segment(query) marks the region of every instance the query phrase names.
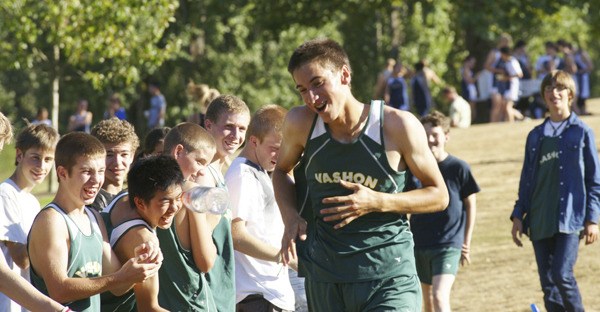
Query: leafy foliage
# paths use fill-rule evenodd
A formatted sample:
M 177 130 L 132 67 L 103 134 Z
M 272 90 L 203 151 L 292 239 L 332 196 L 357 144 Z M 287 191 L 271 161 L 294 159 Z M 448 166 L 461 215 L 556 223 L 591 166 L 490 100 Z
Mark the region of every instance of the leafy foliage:
M 6 98 L 0 108 L 15 116 L 30 117 L 37 105 L 49 106 L 52 79 L 57 75 L 61 78 L 61 101 L 64 105 L 59 118 L 64 122 L 79 97 L 89 98 L 95 116 L 101 116 L 106 98 L 114 91 L 121 91 L 129 105 L 129 117 L 140 125 L 144 123 L 142 111 L 148 106 L 148 96 L 143 81 L 150 77 L 161 82 L 168 104 L 168 125 L 183 120 L 193 109 L 186 98 L 185 87 L 189 81 L 207 84 L 223 93 L 239 95 L 254 110 L 264 104 L 275 103 L 288 107 L 301 104 L 286 66 L 292 50 L 308 39 L 327 36 L 341 42 L 349 54 L 353 71 L 353 91 L 360 100 L 369 102 L 377 74 L 388 57 L 400 58 L 409 68 L 419 59 L 427 59 L 432 69 L 448 84 L 458 86 L 460 61 L 469 53 L 475 54 L 481 64 L 500 33 L 507 32 L 515 39 L 526 39 L 532 60 L 543 52 L 543 41 L 563 38 L 583 46 L 595 60 L 600 43 L 592 39 L 600 35 L 600 11 L 594 10 L 600 3 L 590 0 L 483 1 L 461 0 L 338 0 L 322 1 L 176 0 L 100 0 L 96 1 L 64 0 L 51 1 L 8 0 L 0 2 L 0 66 L 11 69 L 0 74 L 0 82 L 6 90 Z

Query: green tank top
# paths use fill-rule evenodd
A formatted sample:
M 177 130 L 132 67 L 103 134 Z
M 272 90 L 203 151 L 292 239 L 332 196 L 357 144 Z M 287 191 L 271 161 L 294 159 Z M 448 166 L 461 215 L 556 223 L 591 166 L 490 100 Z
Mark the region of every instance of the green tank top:
M 235 301 L 236 297 L 235 288 L 235 264 L 231 228 L 232 211 L 228 208 L 213 231 L 212 238 L 217 250 L 217 256 L 212 269 L 206 273 L 206 279 L 211 290 L 214 296 L 214 300 L 217 307 L 217 311 L 224 312 L 230 312 L 235 311 Z M 213 168 L 209 166 L 208 169 L 217 183 L 216 187 L 226 187 L 223 176 Z
M 86 206 L 85 211 L 90 221 L 91 235 L 84 235 L 79 228 L 71 218 L 59 207 L 55 203 L 51 203 L 43 209 L 53 209 L 60 213 L 63 217 L 67 226 L 70 238 L 70 244 L 68 262 L 67 275 L 72 278 L 91 278 L 101 276 L 102 270 L 102 252 L 103 238 L 98 223 L 94 214 Z M 100 311 L 100 295 L 98 294 L 87 298 L 62 304 L 69 306 L 73 311 Z M 41 292 L 48 295 L 47 287 L 43 279 L 36 274 L 35 270 L 31 266 L 31 283 Z
M 560 192 L 559 185 L 559 158 L 558 137 L 543 137 L 540 149 L 540 157 L 535 178 L 535 185 L 531 201 L 531 208 L 528 215 L 529 223 L 530 239 L 534 241 L 550 237 L 559 232 L 559 197 Z
M 306 243 L 298 245 L 302 266 L 302 274 L 314 281 L 339 283 L 368 281 L 397 276 L 412 276 L 416 274 L 413 250 L 414 245 L 406 216 L 395 213 L 370 213 L 356 219 L 344 227 L 336 230 L 332 227 L 339 222 L 325 222 L 319 210 L 332 206 L 322 204 L 322 198 L 347 195 L 352 192 L 338 184 L 341 179 L 361 184 L 378 192 L 395 193 L 403 191 L 405 180 L 405 172 L 399 172 L 390 167 L 385 152 L 383 140 L 383 103 L 379 101 L 372 101 L 367 123 L 356 140 L 350 143 L 341 143 L 332 138 L 326 124 L 316 115 L 301 161 L 307 189 L 301 192 L 306 195 L 306 200 L 300 202 L 300 211 L 312 208 L 312 219 L 308 219 L 309 229 Z
M 217 311 L 211 290 L 208 285 L 204 275 L 196 266 L 191 251 L 183 248 L 177 235 L 175 222 L 169 229 L 157 229 L 157 235 L 164 258 L 163 263 L 159 271 L 159 295 L 158 297 L 160 306 L 170 311 Z
M 137 226 L 144 226 L 151 231 L 153 231 L 151 227 L 141 219 L 138 219 L 127 221 L 116 226 L 114 226 L 111 220 L 111 213 L 116 203 L 122 198 L 128 195 L 128 191 L 122 191 L 113 198 L 106 206 L 100 214 L 105 224 L 110 244 L 113 249 L 119 240 L 127 231 L 127 230 Z M 137 311 L 135 294 L 132 288 L 130 291 L 120 296 L 116 296 L 109 291 L 105 292 L 101 294 L 101 312 L 122 312 Z

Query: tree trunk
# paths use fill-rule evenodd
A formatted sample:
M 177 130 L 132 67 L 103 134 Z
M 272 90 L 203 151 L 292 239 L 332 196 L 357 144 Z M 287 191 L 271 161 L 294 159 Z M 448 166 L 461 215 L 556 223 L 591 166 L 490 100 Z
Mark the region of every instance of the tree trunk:
M 54 45 L 53 58 L 54 67 L 53 70 L 52 93 L 52 124 L 55 129 L 59 130 L 59 83 L 60 73 L 59 69 L 60 51 L 58 45 Z M 48 190 L 49 193 L 55 193 L 58 187 L 57 179 L 55 173 L 55 167 L 53 166 L 49 175 L 49 179 Z

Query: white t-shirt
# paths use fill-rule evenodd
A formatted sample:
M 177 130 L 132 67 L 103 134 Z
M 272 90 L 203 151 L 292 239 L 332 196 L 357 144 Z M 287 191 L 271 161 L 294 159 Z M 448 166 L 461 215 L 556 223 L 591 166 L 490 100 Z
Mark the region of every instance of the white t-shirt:
M 239 218 L 246 221 L 246 227 L 249 234 L 265 243 L 277 248 L 281 248 L 281 240 L 284 230 L 284 226 L 280 212 L 275 200 L 272 182 L 265 170 L 243 157 L 237 157 L 231 164 L 225 176 L 225 180 L 230 197 L 233 219 Z M 260 260 L 235 251 L 236 302 L 239 302 L 249 295 L 254 294 L 262 294 L 264 298 L 279 308 L 286 310 L 294 310 L 295 301 L 294 294 L 289 278 L 287 268 L 277 263 Z
M 14 272 L 29 281 L 29 269 L 22 270 L 14 263 L 9 251 L 4 242 L 8 241 L 26 245 L 28 235 L 35 217 L 40 210 L 40 205 L 38 200 L 31 193 L 23 191 L 9 178 L 0 184 L 0 242 L 0 247 L 9 268 Z M 26 310 L 0 292 L 0 311 L 9 311 L 13 312 Z
M 449 116 L 452 122 L 452 125 L 461 128 L 468 128 L 471 124 L 471 108 L 469 104 L 465 99 L 459 96 L 450 104 L 449 112 Z

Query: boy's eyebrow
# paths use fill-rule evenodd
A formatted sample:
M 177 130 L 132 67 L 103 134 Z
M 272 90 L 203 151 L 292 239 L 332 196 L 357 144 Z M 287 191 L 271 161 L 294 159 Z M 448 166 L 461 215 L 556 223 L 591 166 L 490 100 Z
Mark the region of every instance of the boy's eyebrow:
M 312 79 L 310 79 L 309 83 L 311 83 L 316 79 L 321 78 L 321 76 L 317 76 L 313 77 Z M 296 89 L 303 87 L 301 85 L 297 84 L 296 87 Z
M 164 201 L 165 200 L 169 200 L 169 201 L 173 199 L 176 199 L 182 196 L 183 195 L 183 191 L 180 191 L 176 196 L 172 197 L 165 196 L 161 199 Z

